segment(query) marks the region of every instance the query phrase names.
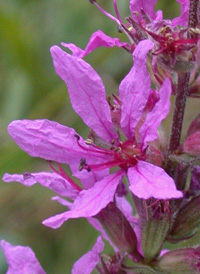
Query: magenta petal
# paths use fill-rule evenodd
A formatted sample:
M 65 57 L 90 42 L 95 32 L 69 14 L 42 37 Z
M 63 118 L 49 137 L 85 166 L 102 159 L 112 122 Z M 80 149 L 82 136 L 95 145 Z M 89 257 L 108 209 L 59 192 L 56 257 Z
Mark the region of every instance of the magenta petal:
M 128 43 L 122 42 L 117 38 L 113 38 L 108 36 L 105 34 L 100 30 L 99 30 L 92 34 L 92 35 L 84 51 L 75 45 L 71 43 L 62 43 L 61 42 L 62 46 L 66 47 L 72 51 L 74 57 L 75 56 L 82 58 L 89 54 L 96 49 L 100 47 L 111 47 L 111 48 L 115 46 L 120 47 L 130 47 L 130 45 Z
M 7 242 L 3 240 L 1 240 L 1 246 L 6 258 L 7 262 L 9 266 L 7 271 L 6 274 L 33 274 L 31 273 L 38 274 L 45 274 L 45 271 L 43 270 L 34 253 L 30 247 L 18 246 L 14 246 Z
M 91 251 L 88 252 L 79 259 L 74 265 L 72 269 L 72 274 L 88 274 L 92 273 L 92 272 L 97 265 L 99 261 L 99 254 L 103 251 L 104 247 L 104 244 L 101 237 L 99 236 L 97 239 L 97 240 Z
M 134 13 L 135 11 L 139 13 L 141 16 L 141 7 L 150 19 L 157 19 L 155 18 L 156 16 L 154 11 L 155 9 L 155 5 L 157 1 L 158 0 L 147 0 L 149 1 L 143 0 L 130 0 L 130 10 L 133 17 L 133 18 L 137 18 L 135 14 Z
M 8 127 L 8 131 L 13 140 L 19 145 L 21 149 L 28 153 L 30 155 L 34 157 L 38 157 L 43 158 L 47 160 L 70 164 L 71 163 L 77 162 L 77 158 L 79 159 L 82 157 L 88 156 L 91 154 L 78 146 L 77 142 L 77 138 L 75 136 L 77 134 L 74 129 L 61 125 L 55 122 L 43 119 L 45 120 L 17 120 L 10 123 Z M 83 139 L 79 135 L 79 143 L 85 148 L 89 147 L 85 143 Z M 92 152 L 91 155 L 95 155 Z
M 2 179 L 3 181 L 8 183 L 13 182 L 18 182 L 28 187 L 30 187 L 35 184 L 38 183 L 44 187 L 48 188 L 54 191 L 58 194 L 62 196 L 64 196 L 74 200 L 79 192 L 67 181 L 60 176 L 55 173 L 47 172 L 41 172 L 37 173 L 33 173 L 15 174 L 11 174 L 5 173 Z
M 72 56 L 61 49 L 57 46 L 53 46 L 51 49 L 51 52 L 56 72 L 63 80 L 67 85 L 72 105 L 74 109 L 83 120 L 87 126 L 93 129 L 97 134 L 99 136 L 106 141 L 109 142 L 114 139 L 118 140 L 117 139 L 117 135 L 114 129 L 111 119 L 111 114 L 109 106 L 106 100 L 106 94 L 104 86 L 102 81 L 100 77 L 90 65 L 80 58 Z
M 119 87 L 120 98 L 122 102 L 121 111 L 122 111 L 121 118 L 121 126 L 124 131 L 125 135 L 129 138 L 133 137 L 134 133 L 134 129 L 141 117 L 149 95 L 151 88 L 151 82 L 149 74 L 146 67 L 146 57 L 149 50 L 153 48 L 153 43 L 148 40 L 142 40 L 137 46 L 133 54 L 134 65 L 126 77 L 122 81 Z
M 173 28 L 177 26 L 178 25 L 187 27 L 188 25 L 189 13 L 190 1 L 188 0 L 177 0 L 177 2 L 179 2 L 181 6 L 181 15 L 178 17 L 173 19 L 172 22 L 172 26 Z
M 91 188 L 95 183 L 96 182 L 101 180 L 101 179 L 109 174 L 109 169 L 107 168 L 106 170 L 106 168 L 102 170 L 97 171 L 93 171 L 87 172 L 89 171 L 85 170 L 80 171 L 78 166 L 77 163 L 74 165 L 70 165 L 71 171 L 72 171 L 72 175 L 79 179 L 85 190 L 86 189 Z M 93 161 L 91 161 L 90 157 L 85 157 L 88 165 L 93 164 L 94 162 L 94 159 L 92 159 Z M 102 161 L 99 162 L 98 160 L 99 159 L 95 160 L 95 164 L 101 163 Z M 107 161 L 112 160 L 113 160 L 113 157 L 110 159 L 108 156 Z
M 171 83 L 169 79 L 167 78 L 164 82 L 160 90 L 160 99 L 155 105 L 152 111 L 148 113 L 147 117 L 144 123 L 141 127 L 140 130 L 141 142 L 143 145 L 143 149 L 146 147 L 147 143 L 153 141 L 158 138 L 158 128 L 161 122 L 168 114 L 170 110 L 170 103 L 171 87 Z
M 128 173 L 128 177 L 130 185 L 129 189 L 130 189 L 133 194 L 140 198 L 147 199 L 151 198 L 162 199 L 180 198 L 183 196 L 181 191 L 178 191 L 173 180 L 163 169 L 159 167 L 146 162 L 140 161 L 139 161 L 137 165 L 134 167 L 129 168 Z
M 113 200 L 118 184 L 120 180 L 124 174 L 122 170 L 110 175 L 99 181 L 90 189 L 81 191 L 78 196 L 73 205 L 72 210 L 60 214 L 49 218 L 42 222 L 44 225 L 49 226 L 54 229 L 59 227 L 66 221 L 71 218 L 91 217 L 96 215 L 101 209 L 105 208 L 107 204 Z
M 68 201 L 68 200 L 65 199 L 58 196 L 55 196 L 51 198 L 52 201 L 56 201 L 62 205 L 70 209 L 72 208 L 73 203 Z

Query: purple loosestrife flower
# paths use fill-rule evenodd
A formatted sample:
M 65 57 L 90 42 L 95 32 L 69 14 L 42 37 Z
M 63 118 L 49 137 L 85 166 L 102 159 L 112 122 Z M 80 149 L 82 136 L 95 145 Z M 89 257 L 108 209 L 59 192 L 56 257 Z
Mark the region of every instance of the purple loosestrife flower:
M 163 19 L 163 15 L 161 10 L 155 12 L 155 8 L 156 0 L 145 1 L 139 0 L 130 0 L 130 10 L 131 16 L 126 18 L 126 23 L 124 23 L 119 13 L 116 0 L 113 1 L 116 17 L 110 14 L 97 4 L 97 1 L 90 1 L 102 12 L 111 19 L 117 23 L 121 32 L 124 31 L 130 41 L 130 45 L 123 46 L 126 50 L 130 52 L 134 50 L 136 45 L 141 41 L 147 39 L 153 42 L 154 46 L 152 50 L 152 57 L 148 60 L 152 82 L 159 88 L 167 76 L 173 83 L 177 83 L 177 72 L 184 72 L 194 70 L 190 80 L 191 86 L 189 93 L 190 96 L 199 96 L 199 82 L 198 73 L 199 65 L 194 66 L 196 60 L 198 64 L 199 54 L 197 50 L 200 32 L 199 28 L 189 20 L 190 0 L 177 0 L 181 5 L 181 12 L 180 16 L 171 20 L 167 19 Z M 86 55 L 88 47 L 93 51 L 93 42 L 91 38 L 84 52 Z M 70 43 L 69 45 L 63 44 L 72 50 L 76 55 L 81 57 L 81 53 L 77 51 L 75 53 Z M 176 93 L 175 89 L 173 89 L 173 93 Z M 193 5 L 198 5 L 197 2 Z
M 1 242 L 1 246 L 6 258 L 9 267 L 6 274 L 44 274 L 46 273 L 41 266 L 30 247 L 18 246 L 13 246 L 9 243 L 3 240 Z M 88 252 L 79 259 L 74 265 L 72 269 L 72 274 L 88 274 L 92 273 L 92 272 L 99 262 L 99 254 L 104 250 L 104 243 L 99 235 L 96 242 L 91 251 Z
M 80 179 L 85 189 L 84 191 L 71 180 L 58 164 L 59 174 L 64 178 L 79 192 L 70 211 L 65 212 L 44 221 L 43 223 L 53 228 L 59 227 L 62 223 L 70 218 L 89 217 L 94 216 L 113 200 L 119 184 L 126 173 L 127 175 L 131 192 L 140 198 L 147 199 L 152 197 L 159 199 L 182 198 L 182 193 L 176 189 L 173 179 L 159 166 L 150 163 L 151 159 L 150 153 L 152 144 L 158 137 L 158 128 L 161 122 L 168 114 L 170 107 L 171 84 L 167 78 L 164 82 L 159 93 L 159 99 L 150 104 L 152 92 L 150 79 L 146 66 L 146 55 L 153 48 L 153 43 L 149 41 L 142 41 L 137 47 L 133 55 L 134 65 L 127 76 L 123 79 L 119 87 L 119 97 L 114 96 L 114 105 L 108 104 L 104 86 L 101 79 L 88 63 L 76 56 L 72 56 L 56 46 L 50 48 L 56 72 L 66 83 L 72 104 L 74 109 L 93 132 L 93 139 L 84 140 L 72 129 L 47 120 L 27 121 L 29 120 L 13 121 L 8 128 L 9 134 L 19 146 L 33 157 L 38 157 L 59 163 L 69 164 L 74 175 Z M 109 174 L 108 172 L 111 167 L 120 167 L 115 173 Z M 12 175 L 6 174 L 3 179 L 7 181 L 12 180 Z M 48 187 L 52 187 L 55 182 L 51 182 Z
M 56 71 L 58 74 L 66 83 L 73 107 L 87 125 L 94 130 L 96 134 L 110 145 L 110 149 L 101 147 L 101 152 L 106 157 L 108 161 L 96 165 L 90 164 L 87 156 L 80 168 L 95 171 L 117 166 L 128 173 L 130 183 L 132 192 L 138 197 L 146 199 L 153 197 L 160 199 L 171 198 L 175 194 L 174 198 L 181 197 L 181 193 L 172 188 L 173 194 L 169 192 L 165 198 L 157 188 L 156 195 L 153 190 L 154 186 L 159 188 L 159 183 L 155 182 L 155 177 L 159 178 L 169 184 L 168 191 L 173 184 L 170 177 L 159 167 L 154 166 L 155 176 L 151 183 L 144 177 L 151 177 L 147 170 L 153 168 L 150 163 L 145 162 L 146 158 L 147 143 L 154 141 L 158 138 L 157 128 L 169 112 L 170 106 L 169 98 L 171 93 L 170 83 L 167 78 L 160 91 L 160 97 L 158 101 L 151 110 L 147 114 L 142 124 L 140 123 L 151 92 L 151 87 L 150 78 L 146 66 L 146 55 L 154 45 L 149 41 L 142 41 L 137 47 L 133 55 L 134 65 L 130 72 L 122 81 L 119 87 L 119 93 L 118 104 L 111 107 L 111 111 L 106 107 L 105 94 L 105 89 L 97 73 L 85 62 L 76 56 L 72 56 L 63 51 L 57 46 L 52 47 L 51 51 Z M 115 118 L 113 126 L 111 123 L 113 111 L 118 109 L 118 123 Z M 121 141 L 119 131 L 125 135 L 125 141 Z M 94 147 L 97 149 L 96 145 L 92 144 L 91 150 L 87 149 L 90 153 Z M 142 177 L 143 169 L 145 168 L 146 176 Z M 142 182 L 147 185 L 145 189 L 141 186 Z M 136 176 L 134 181 L 130 178 Z M 140 180 L 140 186 L 136 186 Z M 99 118 L 94 120 L 94 117 Z
M 3 240 L 1 242 L 1 246 L 6 258 L 9 267 L 6 273 L 7 274 L 32 274 L 30 273 L 39 274 L 44 274 L 46 273 L 43 269 L 35 256 L 34 252 L 29 247 L 19 246 L 13 246 L 9 243 Z
M 160 55 L 166 59 L 170 59 L 171 63 L 175 64 L 174 58 L 178 56 L 180 62 L 180 55 L 184 56 L 188 50 L 192 50 L 195 46 L 198 40 L 196 36 L 191 39 L 188 39 L 187 34 L 190 0 L 177 0 L 181 5 L 181 13 L 179 17 L 172 19 L 174 20 L 163 19 L 163 15 L 161 10 L 155 11 L 155 5 L 157 0 L 144 1 L 138 0 L 130 0 L 130 10 L 131 16 L 127 17 L 128 22 L 124 24 L 119 12 L 117 5 L 117 1 L 113 0 L 113 3 L 117 18 L 106 11 L 98 4 L 96 0 L 93 0 L 92 2 L 102 12 L 112 20 L 118 24 L 120 32 L 124 31 L 131 43 L 122 42 L 117 38 L 109 37 L 100 30 L 92 34 L 92 35 L 84 51 L 70 43 L 60 43 L 64 46 L 68 48 L 72 51 L 74 56 L 77 56 L 82 58 L 99 47 L 113 47 L 115 46 L 124 48 L 131 53 L 135 48 L 139 41 L 146 39 L 153 41 L 154 45 L 153 54 L 156 56 Z M 198 30 L 190 28 L 192 34 L 198 34 Z M 161 75 L 156 75 L 157 80 L 161 82 Z M 181 28 L 177 27 L 181 25 Z M 165 63 L 169 60 L 165 61 Z

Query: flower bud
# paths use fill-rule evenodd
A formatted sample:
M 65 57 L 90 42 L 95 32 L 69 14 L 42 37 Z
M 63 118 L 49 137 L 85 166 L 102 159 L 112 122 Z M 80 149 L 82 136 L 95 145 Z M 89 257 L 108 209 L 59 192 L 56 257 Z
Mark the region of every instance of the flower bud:
M 197 196 L 192 199 L 180 209 L 174 221 L 172 229 L 170 233 L 169 240 L 170 241 L 179 240 L 190 237 L 193 235 L 200 224 L 200 196 Z
M 95 216 L 102 225 L 109 237 L 113 243 L 121 252 L 128 253 L 134 257 L 136 261 L 141 261 L 142 257 L 137 250 L 137 239 L 134 231 L 130 224 L 126 218 L 120 210 L 116 206 L 114 203 L 110 203 L 107 207 L 102 210 Z
M 187 132 L 187 136 L 190 136 L 191 135 L 197 131 L 199 131 L 200 129 L 200 114 L 199 114 L 194 118 L 196 119 L 193 119 L 189 127 Z
M 200 247 L 196 247 L 198 248 L 187 248 L 170 251 L 164 254 L 156 263 L 156 269 L 160 272 L 158 273 L 177 274 L 187 273 L 190 274 L 195 274 L 200 272 Z
M 192 190 L 196 192 L 199 192 L 200 190 L 200 167 L 198 166 L 194 166 L 193 170 L 192 171 L 190 185 L 190 190 Z
M 200 131 L 197 131 L 195 132 L 186 138 L 186 139 L 183 144 L 183 153 L 186 153 L 193 156 L 200 156 Z

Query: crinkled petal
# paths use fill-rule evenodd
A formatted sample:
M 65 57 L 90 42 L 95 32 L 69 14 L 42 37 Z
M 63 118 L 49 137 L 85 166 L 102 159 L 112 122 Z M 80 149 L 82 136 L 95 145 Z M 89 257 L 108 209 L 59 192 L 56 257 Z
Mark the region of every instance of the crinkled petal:
M 86 50 L 83 50 L 75 45 L 71 43 L 62 43 L 61 42 L 62 46 L 66 47 L 72 51 L 73 56 L 76 56 L 82 58 L 89 54 L 96 49 L 100 47 L 111 47 L 111 48 L 115 46 L 120 47 L 130 47 L 130 45 L 129 44 L 125 42 L 121 42 L 118 38 L 113 38 L 108 36 L 100 30 L 99 30 L 92 34 L 92 35 L 85 49 Z
M 10 123 L 8 127 L 8 131 L 13 140 L 20 146 L 20 148 L 26 152 L 30 155 L 34 157 L 39 157 L 44 159 L 61 163 L 71 164 L 76 163 L 83 157 L 92 158 L 90 157 L 107 159 L 107 155 L 96 153 L 94 147 L 90 153 L 89 146 L 85 144 L 84 140 L 79 136 L 79 140 L 77 143 L 77 134 L 75 130 L 71 128 L 62 125 L 56 122 L 50 121 L 45 119 L 43 120 L 17 120 Z
M 74 188 L 68 181 L 64 179 L 60 176 L 55 173 L 49 172 L 29 173 L 25 172 L 27 173 L 21 174 L 11 174 L 5 173 L 2 179 L 2 180 L 7 183 L 14 182 L 18 182 L 28 187 L 30 187 L 35 184 L 38 183 L 41 185 L 54 191 L 58 194 L 62 196 L 64 196 L 74 200 L 77 196 L 78 194 L 78 190 L 74 189 Z
M 99 213 L 101 209 L 105 208 L 107 204 L 113 200 L 116 190 L 118 184 L 120 180 L 124 174 L 124 172 L 120 170 L 115 173 L 110 175 L 99 181 L 90 189 L 81 191 L 78 196 L 73 205 L 72 210 L 60 214 L 49 218 L 44 221 L 43 220 L 43 224 L 50 227 L 55 229 L 59 227 L 66 221 L 71 218 L 77 218 L 86 217 L 86 218 L 94 216 Z
M 91 251 L 88 252 L 79 259 L 74 265 L 72 269 L 72 274 L 88 274 L 92 273 L 92 272 L 97 265 L 99 261 L 99 254 L 103 251 L 104 247 L 104 244 L 100 235 L 97 239 L 97 240 Z
M 147 70 L 146 63 L 146 57 L 148 53 L 153 47 L 153 43 L 148 40 L 142 40 L 137 46 L 133 54 L 134 65 L 126 77 L 122 81 L 119 87 L 120 98 L 122 102 L 121 111 L 121 126 L 124 131 L 125 135 L 129 138 L 134 137 L 134 129 L 141 117 L 149 95 L 151 88 L 151 82 L 149 74 Z
M 129 190 L 135 195 L 140 198 L 147 199 L 151 198 L 162 199 L 180 198 L 183 196 L 181 191 L 178 191 L 173 180 L 163 169 L 159 167 L 146 162 L 140 161 L 139 161 L 137 165 L 134 167 L 129 168 L 128 173 L 128 177 L 130 185 Z
M 178 25 L 186 27 L 188 26 L 189 15 L 190 1 L 188 0 L 175 0 L 180 3 L 181 7 L 181 15 L 178 17 L 173 19 L 172 22 L 172 27 L 176 27 Z
M 9 266 L 7 271 L 6 274 L 33 274 L 31 273 L 38 274 L 45 274 L 45 272 L 38 261 L 34 253 L 30 247 L 18 246 L 14 246 L 7 242 L 3 240 L 1 240 L 1 246 L 6 258 L 7 262 Z
M 150 19 L 156 19 L 155 9 L 155 5 L 157 1 L 158 0 L 147 0 L 149 1 L 143 0 L 130 0 L 130 10 L 133 18 L 137 18 L 135 14 L 133 13 L 135 12 L 139 13 L 141 16 L 141 9 L 145 10 L 144 11 Z
M 110 142 L 113 140 L 117 140 L 117 135 L 114 129 L 111 119 L 111 114 L 109 106 L 106 100 L 106 95 L 105 88 L 102 81 L 100 77 L 96 72 L 90 65 L 80 58 L 72 56 L 61 49 L 57 46 L 53 46 L 51 49 L 51 53 L 56 72 L 67 85 L 72 105 L 77 114 L 82 118 L 86 125 L 94 130 L 98 136 L 105 140 L 105 141 Z
M 158 128 L 161 122 L 168 114 L 170 110 L 170 103 L 171 87 L 171 83 L 169 79 L 167 78 L 164 82 L 160 90 L 160 99 L 155 105 L 152 111 L 148 113 L 147 117 L 145 121 L 141 127 L 139 132 L 141 137 L 141 142 L 143 145 L 143 149 L 147 146 L 147 142 L 149 142 L 153 141 L 158 138 Z

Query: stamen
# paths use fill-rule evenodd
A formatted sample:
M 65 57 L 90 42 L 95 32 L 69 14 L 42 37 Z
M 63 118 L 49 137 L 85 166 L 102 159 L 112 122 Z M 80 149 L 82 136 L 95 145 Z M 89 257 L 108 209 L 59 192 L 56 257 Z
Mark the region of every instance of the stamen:
M 117 16 L 117 18 L 118 18 L 120 23 L 123 23 L 121 17 L 120 18 L 120 13 L 119 13 L 116 0 L 113 0 L 114 8 L 115 8 L 115 12 Z
M 89 171 L 93 170 L 92 171 L 102 170 L 102 169 L 114 167 L 126 164 L 130 163 L 128 162 L 130 161 L 126 161 L 122 160 L 124 161 L 111 161 L 99 164 L 93 165 L 89 165 L 89 167 L 86 163 L 86 166 L 83 167 L 83 169 L 87 169 Z
M 101 154 L 108 155 L 113 155 L 113 153 L 111 151 L 98 147 L 91 143 L 90 146 L 91 147 L 91 146 L 95 148 L 97 150 L 93 150 L 90 148 L 87 148 L 80 144 L 79 139 L 80 141 L 80 137 L 78 135 L 74 135 L 77 140 L 77 143 L 80 148 L 84 150 L 89 152 Z
M 86 160 L 85 158 L 81 158 L 79 167 L 79 171 L 83 171 L 81 170 L 86 169 L 89 173 L 91 170 L 91 168 L 87 165 Z
M 88 139 L 85 140 L 85 143 L 88 145 L 92 145 L 93 144 L 93 140 L 88 138 Z
M 146 23 L 150 23 L 151 21 L 147 14 L 146 13 L 143 9 L 144 8 L 139 9 L 141 10 L 141 13 L 146 22 Z
M 68 175 L 66 172 L 65 174 L 65 172 L 59 164 L 60 163 L 56 163 L 59 169 L 59 171 L 56 170 L 52 165 L 50 161 L 48 161 L 48 163 L 50 167 L 54 172 L 62 177 L 68 181 L 73 187 L 79 191 L 80 191 L 83 189 L 77 185 Z
M 111 100 L 111 96 L 107 96 L 107 98 L 106 98 L 108 103 L 111 110 L 111 111 L 114 110 L 114 106 L 112 104 Z
M 151 204 L 147 205 L 147 208 L 150 208 L 157 204 L 160 200 L 161 199 L 158 199 Z
M 113 98 L 115 99 L 117 103 L 121 106 L 122 104 L 121 100 L 114 94 L 112 93 Z
M 91 3 L 92 3 L 104 14 L 119 25 L 120 25 L 120 21 L 112 15 L 106 11 L 100 6 L 95 2 L 97 1 L 91 1 Z

